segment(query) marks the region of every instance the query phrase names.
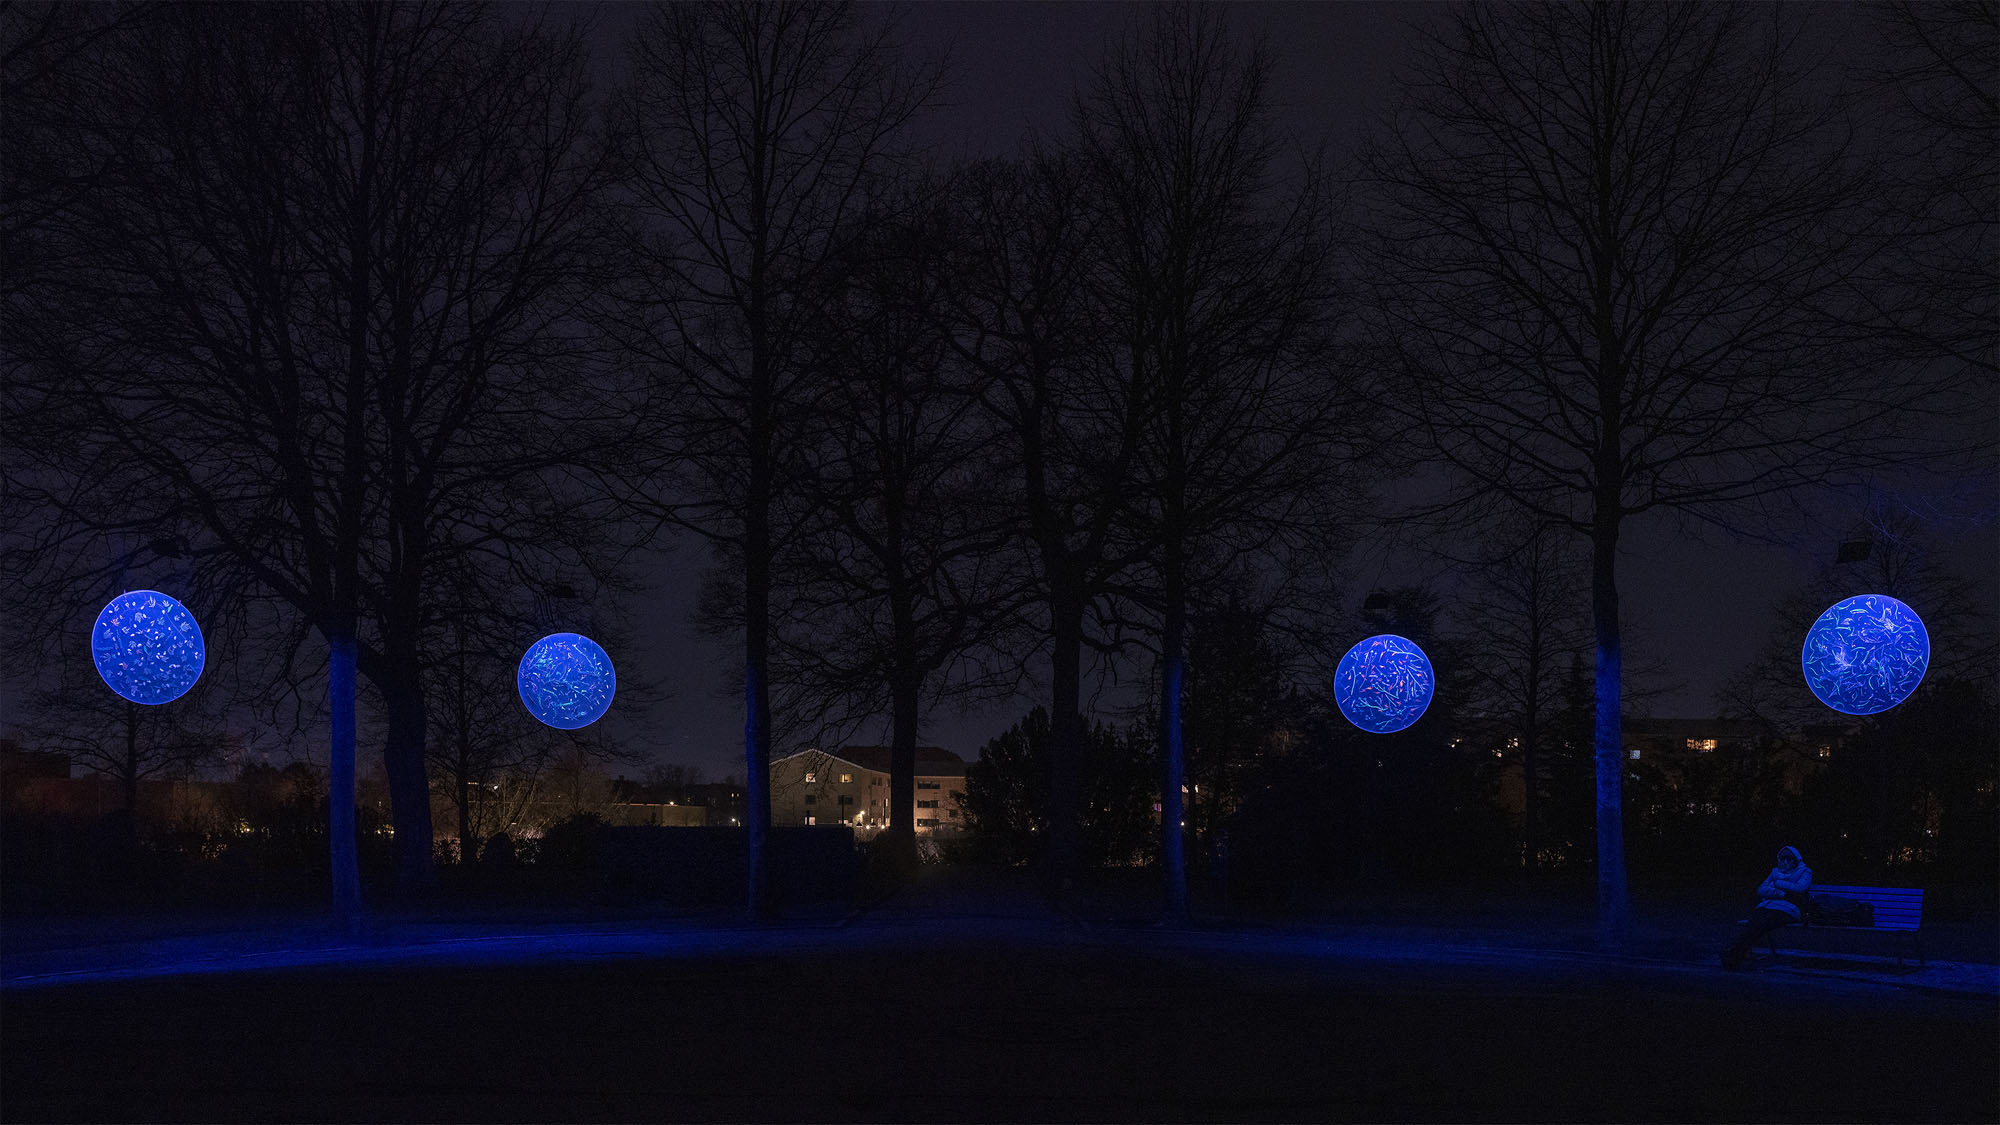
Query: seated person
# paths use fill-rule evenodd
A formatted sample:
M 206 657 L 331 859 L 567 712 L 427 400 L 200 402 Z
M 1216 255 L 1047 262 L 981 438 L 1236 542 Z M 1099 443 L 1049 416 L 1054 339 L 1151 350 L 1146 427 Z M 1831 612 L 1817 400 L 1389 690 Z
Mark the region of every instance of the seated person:
M 1806 901 L 1812 881 L 1811 869 L 1803 864 L 1801 855 L 1794 847 L 1786 846 L 1778 853 L 1776 865 L 1758 888 L 1759 901 L 1741 934 L 1721 956 L 1722 967 L 1733 970 L 1741 967 L 1756 942 L 1771 931 L 1801 920 L 1801 907 Z

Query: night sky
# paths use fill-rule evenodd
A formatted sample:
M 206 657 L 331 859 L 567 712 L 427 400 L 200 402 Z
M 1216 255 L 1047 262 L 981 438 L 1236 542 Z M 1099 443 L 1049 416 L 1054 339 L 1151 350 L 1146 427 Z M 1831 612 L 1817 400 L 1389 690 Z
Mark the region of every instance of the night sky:
M 1716 689 L 1753 659 L 1771 635 L 1775 605 L 1830 563 L 1839 542 L 1852 536 L 1865 495 L 1798 496 L 1803 511 L 1785 506 L 1742 528 L 1758 538 L 1736 537 L 1659 514 L 1629 520 L 1623 533 L 1620 581 L 1628 631 L 1628 668 L 1671 668 L 1668 683 L 1634 684 L 1658 692 L 1638 705 L 1664 717 L 1713 715 Z M 903 40 L 914 57 L 948 59 L 944 102 L 916 124 L 918 137 L 938 162 L 1013 154 L 1031 134 L 1061 138 L 1073 92 L 1095 60 L 1143 7 L 1115 3 L 941 2 L 910 5 L 901 14 Z M 636 751 L 653 759 L 696 765 L 713 777 L 742 771 L 741 703 L 733 679 L 741 644 L 702 637 L 689 620 L 709 557 L 705 544 L 688 535 L 660 547 L 641 570 L 651 589 L 628 599 L 634 649 L 612 653 L 624 682 L 654 681 L 664 699 L 621 729 Z M 1411 27 L 1438 18 L 1442 4 L 1242 3 L 1227 8 L 1243 32 L 1263 37 L 1277 56 L 1275 99 L 1284 128 L 1303 150 L 1320 149 L 1337 175 L 1353 165 L 1344 158 L 1394 91 L 1392 77 L 1413 41 Z M 1899 493 L 1950 518 L 1931 521 L 1939 561 L 1956 574 L 1978 576 L 1988 618 L 1993 618 L 2000 550 L 1995 536 L 1996 484 L 1989 456 L 1961 478 L 1884 482 Z M 1373 589 L 1438 579 L 1442 567 L 1395 540 L 1394 528 L 1363 536 L 1353 555 L 1332 563 L 1351 609 Z M 982 743 L 1014 721 L 1046 693 L 1032 684 L 1029 695 L 964 714 L 947 707 L 930 714 L 922 739 L 972 758 Z M 1865 55 L 1870 40 L 1863 13 L 1853 5 L 1822 4 L 1805 8 L 1817 56 L 1835 64 Z M 614 2 L 594 9 L 591 36 L 603 87 L 619 81 L 623 39 L 642 6 Z M 1966 420 L 1991 443 L 1998 428 L 1990 414 Z M 1101 713 L 1126 701 L 1117 690 L 1097 701 Z M 5 706 L 0 729 L 20 723 L 15 706 Z M 861 742 L 886 739 L 880 730 L 858 732 Z M 615 618 L 620 607 L 599 606 L 594 615 Z M 364 751 L 364 769 L 380 760 L 378 751 Z M 9 683 L 7 695 L 19 700 L 23 685 Z
M 1866 503 L 1859 494 L 1797 498 L 1810 511 L 1774 510 L 1770 521 L 1743 528 L 1757 538 L 1731 536 L 1660 514 L 1627 522 L 1619 573 L 1628 633 L 1628 667 L 1655 664 L 1673 669 L 1667 683 L 1634 685 L 1661 689 L 1649 706 L 1659 716 L 1712 716 L 1716 689 L 1756 656 L 1775 622 L 1774 605 L 1831 561 Z M 917 56 L 949 57 L 947 102 L 920 123 L 919 134 L 939 160 L 1009 155 L 1032 133 L 1060 137 L 1073 90 L 1105 47 L 1143 6 L 1126 4 L 937 2 L 912 5 L 903 12 L 904 40 Z M 1304 148 L 1323 147 L 1335 171 L 1392 91 L 1392 76 L 1412 40 L 1411 29 L 1445 10 L 1440 3 L 1242 3 L 1229 6 L 1243 31 L 1264 37 L 1277 55 L 1276 98 L 1285 127 Z M 655 669 L 695 670 L 660 680 L 669 697 L 655 709 L 652 730 L 635 731 L 636 746 L 663 759 L 700 766 L 714 776 L 742 771 L 741 701 L 728 675 L 740 646 L 703 639 L 688 623 L 707 549 L 686 539 L 653 564 L 651 594 L 634 600 L 636 634 L 652 647 L 633 656 Z M 1962 574 L 2000 574 L 1993 527 L 1994 481 L 1989 468 L 1981 478 L 1895 482 L 1896 489 L 1937 503 L 1958 518 L 1938 527 L 1940 556 Z M 1440 567 L 1385 542 L 1364 542 L 1341 571 L 1352 607 L 1372 589 L 1432 578 Z M 973 758 L 981 744 L 1020 717 L 1037 699 L 1021 699 L 965 715 L 946 707 L 929 716 L 923 739 Z M 1866 50 L 1867 40 L 1855 5 L 1813 5 L 1808 31 L 1832 61 Z M 606 5 L 595 34 L 613 74 L 616 39 L 637 13 L 636 5 Z M 861 742 L 886 740 L 886 729 L 861 735 Z M 1115 689 L 1099 705 L 1123 703 Z M 1983 583 L 1991 611 L 1994 584 Z

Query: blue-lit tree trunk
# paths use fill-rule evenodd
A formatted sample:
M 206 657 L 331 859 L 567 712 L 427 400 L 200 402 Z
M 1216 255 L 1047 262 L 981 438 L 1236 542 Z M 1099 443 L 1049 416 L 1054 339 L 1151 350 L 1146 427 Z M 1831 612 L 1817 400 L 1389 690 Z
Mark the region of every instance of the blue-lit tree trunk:
M 360 916 L 361 904 L 356 831 L 355 785 L 356 773 L 356 644 L 351 632 L 337 630 L 327 634 L 329 649 L 329 816 L 328 823 L 332 905 L 336 916 L 350 923 Z
M 1597 796 L 1595 821 L 1598 880 L 1598 923 L 1601 942 L 1610 947 L 1621 943 L 1630 928 L 1630 905 L 1625 863 L 1622 782 L 1625 766 L 1622 736 L 1622 648 L 1616 580 L 1617 522 L 1610 521 L 1593 540 L 1592 610 L 1596 652 L 1595 669 L 1593 748 Z

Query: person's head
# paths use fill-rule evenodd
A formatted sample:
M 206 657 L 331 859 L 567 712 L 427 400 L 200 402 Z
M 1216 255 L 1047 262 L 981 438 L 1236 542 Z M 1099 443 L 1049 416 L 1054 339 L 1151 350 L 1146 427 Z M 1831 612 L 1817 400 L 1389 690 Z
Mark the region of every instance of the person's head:
M 1802 857 L 1795 847 L 1785 845 L 1777 855 L 1776 864 L 1780 869 L 1789 871 L 1802 864 Z

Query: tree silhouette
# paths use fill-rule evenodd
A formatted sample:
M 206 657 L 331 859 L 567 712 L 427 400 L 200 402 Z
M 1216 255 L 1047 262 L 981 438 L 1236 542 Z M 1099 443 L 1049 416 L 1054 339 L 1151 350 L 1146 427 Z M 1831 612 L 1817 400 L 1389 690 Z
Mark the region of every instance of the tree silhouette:
M 1143 396 L 1105 336 L 1089 277 L 1104 202 L 1089 183 L 1085 166 L 1071 154 L 1041 151 L 1014 162 L 987 162 L 970 167 L 954 180 L 952 261 L 941 273 L 953 349 L 984 389 L 982 404 L 997 429 L 995 480 L 1007 482 L 995 499 L 1013 509 L 1022 542 L 1021 581 L 1038 603 L 1048 643 L 1050 674 L 1047 830 L 1039 858 L 1058 885 L 1084 862 L 1089 742 L 1081 706 L 1085 648 L 1107 653 L 1119 644 L 1100 613 L 1120 578 L 1143 553 L 1126 519 L 1143 432 Z
M 995 678 L 984 656 L 1008 621 L 1006 552 L 1011 523 L 989 500 L 992 427 L 980 406 L 980 387 L 953 354 L 938 304 L 946 223 L 933 202 L 936 184 L 917 183 L 858 230 L 810 346 L 824 383 L 817 410 L 804 427 L 795 525 L 801 529 L 778 556 L 775 666 L 798 699 L 793 709 L 837 727 L 889 716 L 890 733 L 889 831 L 905 861 L 915 863 L 916 753 L 924 710 L 944 696 L 988 690 Z
M 851 4 L 734 2 L 648 8 L 630 40 L 633 79 L 613 112 L 624 159 L 626 201 L 634 220 L 632 265 L 613 324 L 618 341 L 659 373 L 664 414 L 652 461 L 663 469 L 630 499 L 641 508 L 707 536 L 741 572 L 749 912 L 767 917 L 773 563 L 786 530 L 773 521 L 792 484 L 796 442 L 817 386 L 806 348 L 818 305 L 829 298 L 836 259 L 898 150 L 902 128 L 931 98 L 936 78 L 898 65 L 887 25 L 866 23 Z
M 1521 841 L 1524 866 L 1538 866 L 1540 847 L 1539 814 L 1547 763 L 1542 756 L 1543 744 L 1559 706 L 1561 687 L 1558 669 L 1568 654 L 1582 651 L 1591 643 L 1587 619 L 1588 585 L 1578 560 L 1555 528 L 1528 523 L 1514 525 L 1471 563 L 1470 588 L 1463 602 L 1468 654 L 1488 716 L 1496 723 L 1498 742 L 1510 750 L 1517 742 L 1523 789 Z
M 1867 182 L 1849 150 L 1839 105 L 1797 65 L 1798 39 L 1789 18 L 1740 8 L 1568 6 L 1460 9 L 1428 42 L 1393 124 L 1369 156 L 1379 237 L 1368 260 L 1386 349 L 1398 362 L 1413 439 L 1455 471 L 1454 504 L 1506 504 L 1587 537 L 1592 548 L 1600 933 L 1618 942 L 1630 920 L 1623 857 L 1620 732 L 1623 651 L 1616 575 L 1619 534 L 1628 518 L 1664 509 L 1719 523 L 1743 515 L 1762 520 L 1762 502 L 1789 490 L 1912 459 L 1912 446 L 1894 440 L 1934 388 L 1909 372 L 1885 388 L 1858 286 L 1883 244 L 1866 216 Z
M 1182 798 L 1185 765 L 1182 715 L 1190 599 L 1205 577 L 1235 570 L 1285 532 L 1306 527 L 1324 465 L 1340 436 L 1322 330 L 1332 271 L 1326 200 L 1310 167 L 1300 183 L 1284 186 L 1275 167 L 1280 148 L 1268 89 L 1272 58 L 1261 45 L 1242 46 L 1230 36 L 1224 9 L 1207 5 L 1160 5 L 1106 58 L 1076 104 L 1078 150 L 1107 205 L 1096 243 L 1104 332 L 1144 404 L 1139 487 L 1132 497 L 1139 537 L 1149 543 L 1158 587 L 1143 594 L 1160 619 L 1159 738 L 1163 767 L 1163 855 L 1169 917 L 1185 920 L 1188 912 Z
M 1882 270 L 1891 291 L 1884 299 L 1896 336 L 1916 356 L 1963 364 L 1983 372 L 1989 384 L 2000 371 L 2000 285 L 1995 284 L 1995 261 L 2000 259 L 2000 6 L 1989 0 L 1938 0 L 1876 4 L 1869 9 L 1884 40 L 1863 76 L 1888 103 L 1884 123 L 1888 149 L 1881 205 L 1896 240 L 1896 251 Z
M 591 525 L 550 518 L 572 497 L 556 470 L 586 461 L 603 405 L 591 398 L 571 329 L 579 264 L 593 255 L 596 166 L 586 141 L 581 44 L 576 31 L 445 5 L 174 9 L 94 72 L 90 121 L 70 142 L 110 169 L 44 238 L 64 268 L 9 300 L 30 377 L 9 388 L 9 415 L 38 419 L 26 442 L 38 452 L 34 483 L 51 517 L 78 543 L 150 528 L 181 533 L 302 615 L 328 642 L 335 905 L 348 914 L 359 908 L 352 819 L 356 670 L 381 689 L 400 881 L 421 887 L 431 866 L 430 794 L 424 767 L 426 646 L 452 608 L 434 595 L 454 573 L 518 574 L 585 565 L 564 535 Z

